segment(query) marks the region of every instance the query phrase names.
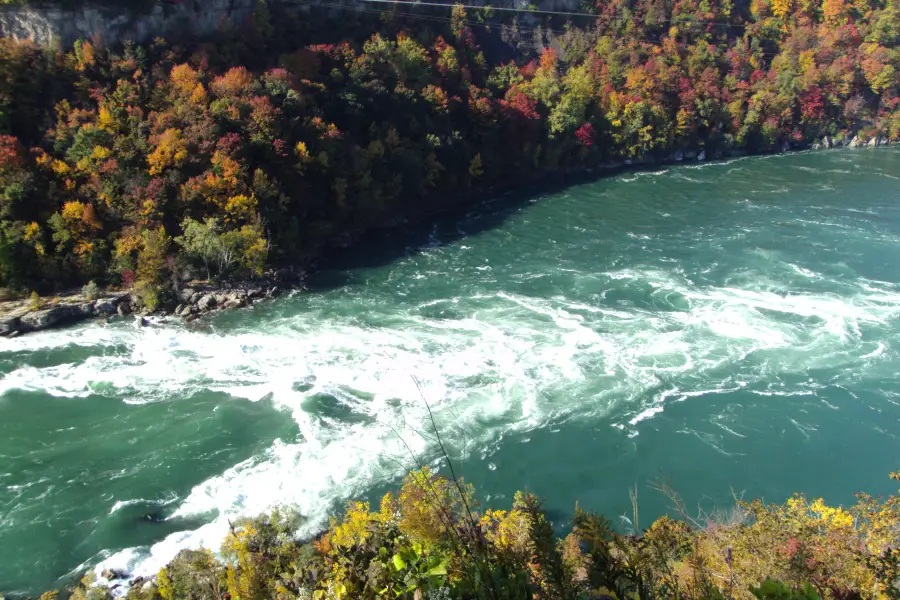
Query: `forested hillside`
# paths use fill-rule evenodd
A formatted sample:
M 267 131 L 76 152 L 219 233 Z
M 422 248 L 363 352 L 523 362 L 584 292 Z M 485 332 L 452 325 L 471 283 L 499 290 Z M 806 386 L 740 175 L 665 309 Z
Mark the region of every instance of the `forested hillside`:
M 679 150 L 705 153 L 710 159 L 736 148 L 755 153 L 804 146 L 827 135 L 837 139 L 900 138 L 900 7 L 895 0 L 753 0 L 750 4 L 700 0 L 616 0 L 587 7 L 596 17 L 503 17 L 512 30 L 534 38 L 536 21 L 553 42 L 540 52 L 525 44 L 515 60 L 496 61 L 484 48 L 497 45 L 497 14 L 464 8 L 407 11 L 409 7 L 311 6 L 306 10 L 261 1 L 252 19 L 209 40 L 107 48 L 86 39 L 67 52 L 1 39 L 0 53 L 0 287 L 47 292 L 86 282 L 133 285 L 151 305 L 170 287 L 174 278 L 252 276 L 275 264 L 305 264 L 332 241 L 407 216 L 470 200 L 479 191 L 509 187 L 546 175 L 626 160 L 662 159 Z

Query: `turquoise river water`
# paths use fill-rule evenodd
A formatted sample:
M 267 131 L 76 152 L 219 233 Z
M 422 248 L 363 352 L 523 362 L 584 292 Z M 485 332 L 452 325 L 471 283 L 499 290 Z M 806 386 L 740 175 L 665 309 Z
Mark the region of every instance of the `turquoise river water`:
M 149 575 L 184 547 L 219 544 L 230 517 L 256 514 L 278 503 L 296 503 L 314 532 L 349 497 L 374 497 L 397 481 L 415 453 L 428 463 L 437 458 L 415 377 L 464 476 L 475 484 L 485 503 L 505 508 L 518 488 L 544 495 L 552 519 L 563 527 L 575 504 L 605 512 L 627 531 L 632 525 L 628 488 L 638 484 L 643 527 L 670 504 L 646 484 L 665 476 L 693 507 L 729 507 L 734 493 L 781 502 L 795 490 L 847 504 L 855 491 L 889 492 L 887 473 L 900 467 L 900 153 L 897 147 L 743 159 L 624 174 L 522 202 L 499 198 L 462 217 L 344 253 L 314 278 L 311 290 L 186 326 L 172 321 L 138 329 L 131 322 L 91 323 L 0 342 L 0 592 L 29 594 L 94 565 Z

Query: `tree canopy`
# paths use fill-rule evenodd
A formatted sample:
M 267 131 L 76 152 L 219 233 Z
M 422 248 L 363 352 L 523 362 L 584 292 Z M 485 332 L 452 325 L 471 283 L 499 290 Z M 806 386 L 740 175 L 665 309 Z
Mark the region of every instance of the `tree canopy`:
M 0 38 L 0 286 L 23 290 L 71 286 L 90 280 L 109 283 L 140 281 L 163 289 L 172 276 L 239 277 L 262 272 L 269 265 L 310 261 L 332 240 L 435 207 L 466 201 L 481 190 L 501 188 L 563 170 L 594 167 L 615 161 L 663 158 L 678 150 L 717 154 L 736 148 L 758 153 L 807 144 L 824 136 L 900 138 L 900 8 L 895 0 L 753 0 L 749 3 L 689 0 L 616 0 L 596 3 L 596 17 L 569 24 L 550 19 L 541 25 L 546 37 L 506 15 L 505 25 L 517 36 L 543 39 L 543 47 L 516 42 L 515 60 L 489 58 L 483 49 L 498 42 L 493 27 L 485 27 L 485 16 L 456 7 L 448 21 L 396 9 L 376 16 L 345 9 L 337 28 L 317 12 L 300 15 L 286 6 L 261 2 L 252 18 L 205 41 L 103 47 L 84 40 L 67 52 Z

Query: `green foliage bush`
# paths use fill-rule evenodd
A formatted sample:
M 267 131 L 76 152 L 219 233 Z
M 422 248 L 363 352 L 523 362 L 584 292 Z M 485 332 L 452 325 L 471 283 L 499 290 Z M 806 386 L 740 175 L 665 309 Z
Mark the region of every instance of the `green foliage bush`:
M 900 539 L 900 498 L 875 499 L 862 493 L 857 504 L 846 510 L 796 496 L 782 505 L 765 505 L 760 502 L 738 503 L 736 517 L 725 521 L 660 518 L 639 535 L 620 535 L 604 517 L 576 508 L 570 534 L 557 538 L 536 496 L 517 492 L 510 510 L 481 509 L 470 485 L 443 478 L 426 468 L 408 474 L 398 492 L 385 494 L 377 511 L 364 502 L 351 502 L 313 541 L 303 542 L 294 537 L 304 519 L 289 507 L 233 523 L 218 554 L 205 550 L 183 550 L 150 582 L 129 589 L 127 600 L 260 600 L 333 599 L 586 600 L 602 598 L 609 600 L 844 600 L 852 598 L 896 599 L 900 574 L 896 552 Z M 72 596 L 78 600 L 109 600 L 105 589 L 91 586 L 88 578 Z M 684 505 L 674 496 L 676 508 Z
M 99 288 L 94 281 L 89 281 L 82 289 L 82 294 L 89 300 L 94 300 L 98 298 Z
M 150 313 L 154 312 L 161 306 L 161 289 L 155 284 L 144 281 L 138 281 L 134 287 L 134 293 L 140 301 L 141 305 Z
M 807 584 L 801 589 L 794 589 L 782 582 L 767 579 L 758 587 L 751 588 L 752 593 L 758 600 L 819 600 L 819 596 L 812 587 L 811 585 Z

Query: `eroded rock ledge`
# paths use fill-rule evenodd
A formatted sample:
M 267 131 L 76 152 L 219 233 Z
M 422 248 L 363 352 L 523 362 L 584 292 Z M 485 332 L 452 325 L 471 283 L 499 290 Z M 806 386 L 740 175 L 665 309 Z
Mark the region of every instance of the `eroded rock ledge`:
M 27 299 L 0 302 L 0 336 L 13 337 L 23 334 L 66 326 L 91 318 L 113 319 L 134 316 L 138 325 L 148 325 L 147 316 L 177 316 L 189 322 L 208 314 L 224 310 L 251 306 L 259 301 L 276 296 L 282 289 L 270 280 L 262 283 L 224 288 L 204 283 L 184 287 L 160 309 L 152 312 L 141 306 L 140 300 L 129 291 L 107 291 L 98 294 L 96 298 L 91 298 L 82 293 L 72 293 L 48 300 L 39 300 L 39 307 L 35 308 L 33 300 Z M 292 281 L 291 288 L 296 289 L 302 287 L 298 281 Z

